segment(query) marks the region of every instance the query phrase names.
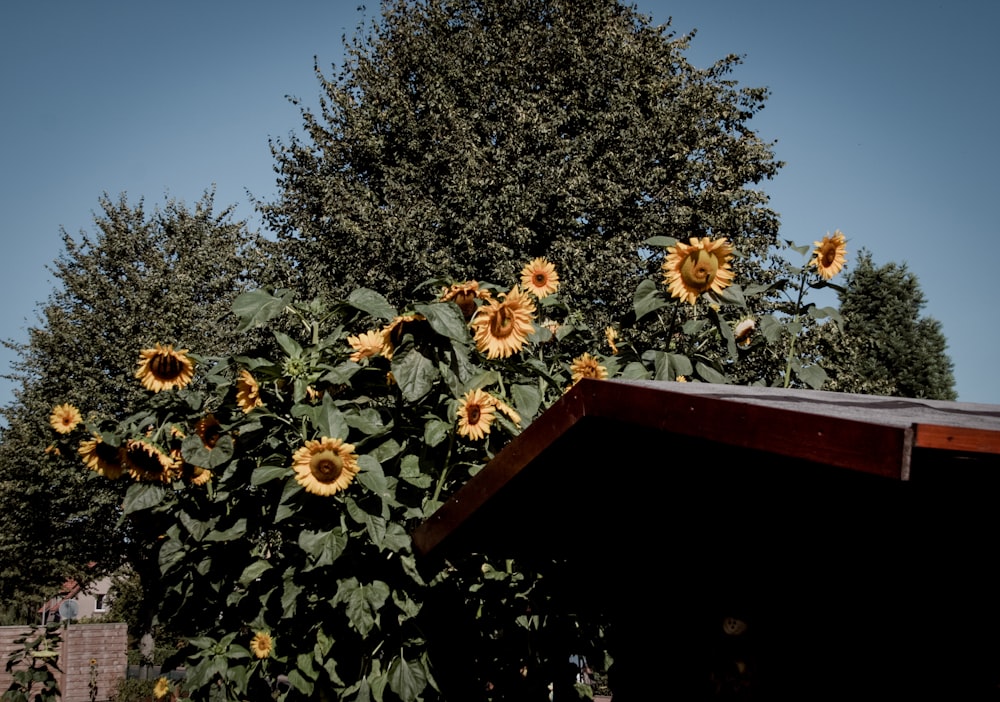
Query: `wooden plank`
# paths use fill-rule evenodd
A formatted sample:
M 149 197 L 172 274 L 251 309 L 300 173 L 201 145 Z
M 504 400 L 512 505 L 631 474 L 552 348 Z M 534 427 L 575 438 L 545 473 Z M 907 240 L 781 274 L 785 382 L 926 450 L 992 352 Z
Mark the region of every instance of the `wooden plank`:
M 955 426 L 949 426 L 929 424 L 917 424 L 915 446 L 921 448 L 940 449 L 959 452 L 984 453 L 1000 455 L 1000 431 L 995 431 Z

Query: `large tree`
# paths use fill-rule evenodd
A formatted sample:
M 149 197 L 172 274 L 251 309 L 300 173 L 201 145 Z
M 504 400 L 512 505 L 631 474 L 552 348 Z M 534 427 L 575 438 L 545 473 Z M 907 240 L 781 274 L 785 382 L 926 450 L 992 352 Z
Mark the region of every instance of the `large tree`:
M 145 393 L 133 378 L 140 350 L 160 343 L 195 349 L 206 355 L 236 350 L 235 320 L 227 316 L 233 298 L 253 283 L 259 239 L 227 211 L 214 211 L 213 194 L 207 193 L 192 209 L 174 200 L 150 213 L 139 203 L 102 196 L 94 233 L 82 232 L 77 238 L 63 231 L 64 251 L 51 267 L 58 286 L 40 310 L 37 324 L 29 329 L 28 343 L 5 342 L 19 353 L 12 376 L 17 382 L 15 401 L 1 410 L 7 422 L 0 438 L 0 602 L 49 591 L 68 577 L 86 578 L 112 569 L 126 559 L 127 540 L 118 525 L 123 488 L 86 471 L 78 456 L 45 451 L 55 437 L 48 420 L 54 406 L 69 403 L 79 408 L 85 418 L 96 414 L 118 418 L 128 415 Z
M 917 277 L 905 264 L 890 263 L 880 266 L 875 264 L 869 251 L 862 250 L 853 269 L 847 275 L 840 297 L 843 334 L 830 327 L 826 336 L 829 343 L 824 352 L 827 358 L 827 369 L 831 373 L 833 389 L 866 394 L 946 400 L 955 400 L 953 364 L 947 353 L 947 341 L 939 321 L 922 315 L 925 299 Z
M 556 263 L 562 280 L 561 295 L 598 325 L 629 314 L 638 281 L 660 277 L 661 249 L 642 246 L 649 237 L 727 237 L 738 247 L 737 274 L 757 270 L 775 242 L 777 219 L 759 185 L 778 170 L 770 144 L 761 141 L 748 124 L 765 103 L 767 89 L 738 87 L 729 75 L 740 59 L 731 55 L 706 68 L 696 68 L 684 58 L 691 36 L 678 36 L 616 0 L 399 0 L 386 4 L 382 22 L 349 47 L 347 64 L 331 79 L 316 67 L 322 90 L 320 110 L 302 109 L 306 135 L 272 143 L 280 192 L 277 200 L 260 206 L 283 249 L 276 284 L 299 288 L 305 295 L 342 294 L 361 284 L 383 292 L 395 303 L 429 277 L 510 281 L 525 262 L 541 255 Z

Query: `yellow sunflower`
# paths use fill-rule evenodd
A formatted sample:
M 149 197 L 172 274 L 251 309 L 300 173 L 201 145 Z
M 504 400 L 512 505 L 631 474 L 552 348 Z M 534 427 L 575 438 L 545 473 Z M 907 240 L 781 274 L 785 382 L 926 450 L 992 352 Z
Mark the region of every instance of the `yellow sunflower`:
M 188 349 L 174 350 L 172 345 L 166 345 L 156 344 L 155 348 L 142 350 L 135 377 L 140 380 L 144 387 L 153 392 L 185 387 L 193 379 L 194 363 L 187 357 Z
M 619 333 L 613 328 L 615 327 L 607 326 L 605 332 L 605 337 L 614 355 L 618 355 L 619 350 L 615 342 L 619 337 Z
M 480 308 L 470 323 L 474 330 L 474 336 L 478 350 L 486 354 L 488 358 L 506 358 L 521 350 L 534 329 L 532 322 L 535 309 L 534 302 L 516 286 L 501 300 L 493 300 Z
M 556 292 L 559 286 L 559 278 L 554 266 L 555 265 L 543 258 L 535 258 L 521 270 L 521 286 L 527 291 L 532 293 L 540 299 Z
M 162 699 L 169 693 L 170 689 L 169 681 L 164 677 L 159 677 L 156 681 L 153 688 L 153 694 L 156 699 Z
M 61 434 L 67 434 L 72 432 L 82 421 L 82 417 L 80 412 L 76 407 L 69 403 L 65 403 L 54 407 L 50 417 L 50 426 L 57 432 Z
M 114 480 L 120 478 L 124 471 L 124 452 L 122 448 L 113 446 L 103 441 L 102 437 L 94 435 L 92 439 L 82 441 L 79 446 L 78 452 L 86 467 L 104 477 Z
M 753 317 L 745 317 L 736 324 L 733 330 L 734 337 L 736 342 L 744 346 L 750 345 L 751 337 L 756 327 L 756 323 Z
M 348 343 L 354 350 L 350 357 L 350 361 L 359 362 L 364 359 L 378 355 L 382 351 L 384 342 L 383 333 L 376 331 L 368 331 L 356 336 L 347 336 Z
M 491 294 L 486 290 L 479 290 L 479 281 L 471 280 L 460 283 L 454 284 L 442 290 L 442 295 L 440 299 L 442 302 L 453 301 L 457 304 L 462 312 L 465 319 L 469 321 L 476 310 L 476 299 L 489 299 Z
M 194 428 L 195 433 L 197 434 L 206 448 L 211 449 L 215 446 L 222 434 L 222 429 L 221 424 L 213 414 L 209 413 L 197 421 Z
M 128 441 L 124 448 L 123 465 L 135 480 L 160 481 L 166 483 L 171 482 L 175 477 L 179 477 L 181 465 L 177 459 L 164 452 L 149 442 L 134 439 Z
M 731 284 L 734 276 L 729 262 L 732 258 L 733 248 L 723 237 L 712 241 L 708 237 L 696 238 L 692 237 L 689 244 L 679 243 L 667 248 L 669 254 L 663 264 L 664 281 L 673 297 L 695 304 L 699 295 L 710 291 L 719 293 Z
M 826 234 L 821 241 L 814 242 L 813 258 L 809 264 L 815 266 L 820 276 L 825 280 L 830 280 L 841 270 L 846 263 L 846 239 L 841 231 L 836 230 L 833 235 Z
M 605 379 L 608 377 L 607 369 L 602 365 L 600 365 L 597 359 L 588 353 L 584 353 L 583 355 L 573 360 L 570 367 L 573 382 L 575 383 L 584 378 Z
M 522 421 L 520 415 L 515 409 L 498 399 L 494 398 L 496 409 L 509 418 L 515 425 L 519 427 Z
M 381 330 L 382 340 L 382 347 L 381 352 L 384 357 L 391 360 L 397 345 L 402 341 L 404 333 L 404 327 L 409 324 L 416 322 L 425 321 L 425 316 L 418 314 L 409 314 L 407 315 L 398 316 Z
M 210 470 L 196 466 L 184 464 L 184 477 L 191 485 L 198 486 L 204 485 L 212 481 L 212 473 Z
M 244 413 L 248 414 L 254 409 L 263 405 L 260 395 L 260 389 L 257 382 L 249 371 L 244 369 L 239 372 L 237 383 L 237 389 L 236 400 L 237 404 Z
M 496 401 L 491 395 L 479 389 L 474 389 L 467 392 L 463 398 L 459 401 L 457 411 L 459 435 L 475 440 L 482 439 L 491 431 L 490 426 L 495 419 L 496 407 Z
M 322 496 L 330 496 L 347 488 L 359 470 L 353 445 L 345 443 L 339 438 L 322 437 L 321 439 L 308 441 L 293 454 L 293 467 L 298 482 L 308 492 Z
M 273 649 L 273 639 L 270 633 L 261 631 L 255 633 L 250 643 L 250 649 L 254 656 L 259 659 L 264 659 L 271 656 Z

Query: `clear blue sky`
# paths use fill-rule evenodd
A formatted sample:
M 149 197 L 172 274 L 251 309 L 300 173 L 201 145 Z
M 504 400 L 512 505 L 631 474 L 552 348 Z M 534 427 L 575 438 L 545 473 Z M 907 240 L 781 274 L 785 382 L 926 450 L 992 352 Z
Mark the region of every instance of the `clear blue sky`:
M 700 67 L 731 52 L 745 57 L 734 77 L 743 84 L 771 88 L 769 106 L 751 123 L 765 140 L 777 140 L 776 155 L 788 165 L 765 187 L 782 219 L 782 237 L 806 244 L 837 228 L 847 235 L 851 253 L 867 246 L 878 263 L 905 262 L 918 277 L 929 303 L 923 312 L 941 321 L 955 369 L 960 401 L 1000 403 L 1000 378 L 995 363 L 1000 347 L 1000 308 L 992 293 L 1000 244 L 998 218 L 992 209 L 1000 198 L 996 169 L 1000 148 L 992 130 L 1000 110 L 1000 61 L 994 47 L 1000 11 L 997 0 L 845 0 L 834 4 L 793 0 L 642 0 L 637 7 L 660 24 L 672 16 L 676 31 L 699 30 L 687 56 Z M 378 3 L 307 0 L 173 0 L 167 3 L 126 0 L 9 0 L 0 4 L 0 130 L 6 136 L 0 164 L 0 267 L 0 338 L 23 341 L 55 282 L 46 267 L 62 252 L 60 226 L 73 233 L 90 228 L 101 192 L 144 199 L 149 210 L 169 196 L 192 203 L 214 183 L 219 205 L 236 204 L 238 216 L 255 219 L 246 192 L 268 200 L 275 191 L 268 137 L 283 137 L 300 127 L 299 113 L 286 94 L 315 105 L 319 90 L 312 71 L 314 55 L 326 69 L 342 58 L 341 36 L 376 14 Z M 10 402 L 10 384 L 0 381 L 0 404 Z M 0 349 L 0 372 L 6 372 L 13 355 Z

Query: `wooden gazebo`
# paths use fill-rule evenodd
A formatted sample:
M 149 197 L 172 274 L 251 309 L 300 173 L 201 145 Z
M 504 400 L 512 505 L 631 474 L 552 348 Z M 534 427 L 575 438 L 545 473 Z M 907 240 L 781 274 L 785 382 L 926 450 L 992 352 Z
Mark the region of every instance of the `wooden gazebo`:
M 598 612 L 612 622 L 612 686 L 616 701 L 723 697 L 765 699 L 866 698 L 898 699 L 939 694 L 946 699 L 1000 698 L 1000 508 L 1000 406 L 695 383 L 584 380 L 535 421 L 412 534 L 421 563 L 427 569 L 474 552 L 558 564 L 550 577 L 565 579 L 566 607 Z

